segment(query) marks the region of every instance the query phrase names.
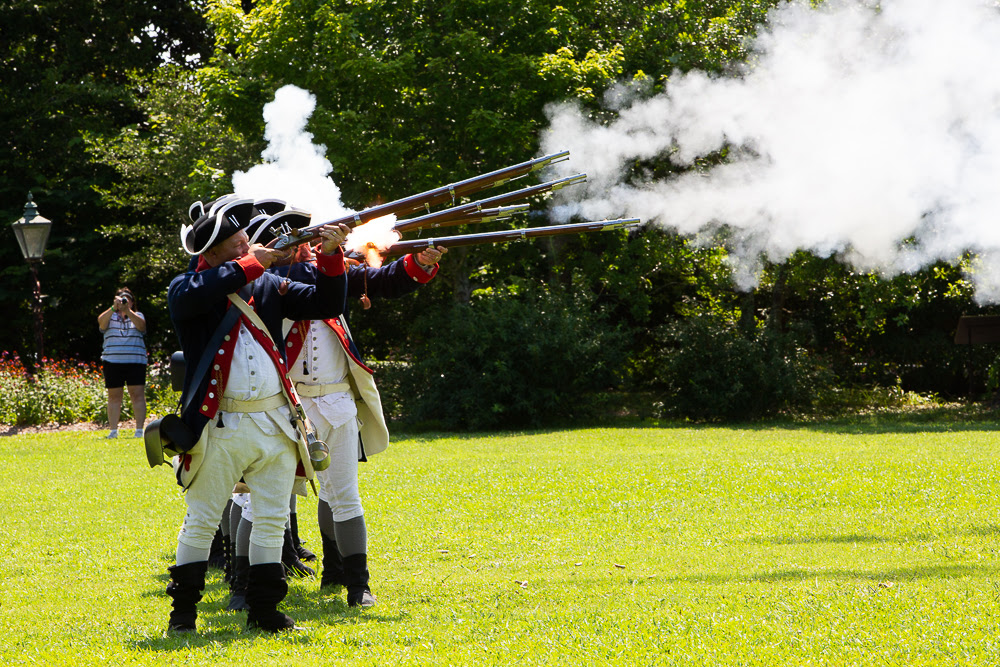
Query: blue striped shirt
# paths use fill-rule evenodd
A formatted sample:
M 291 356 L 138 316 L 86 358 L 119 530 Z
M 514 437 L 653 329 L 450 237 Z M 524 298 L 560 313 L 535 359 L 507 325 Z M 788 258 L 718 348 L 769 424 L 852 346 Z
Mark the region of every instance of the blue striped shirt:
M 137 329 L 129 318 L 113 312 L 107 329 L 103 331 L 104 336 L 103 349 L 101 359 L 106 362 L 123 364 L 130 363 L 147 364 L 147 356 L 144 341 L 144 334 Z M 141 316 L 141 312 L 136 314 Z

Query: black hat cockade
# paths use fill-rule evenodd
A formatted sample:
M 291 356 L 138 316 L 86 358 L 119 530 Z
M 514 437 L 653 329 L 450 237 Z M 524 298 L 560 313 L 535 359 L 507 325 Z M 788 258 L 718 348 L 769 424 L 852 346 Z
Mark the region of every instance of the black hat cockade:
M 203 213 L 190 225 L 182 225 L 180 236 L 183 248 L 191 255 L 200 255 L 213 246 L 227 239 L 240 231 L 248 228 L 254 212 L 253 200 L 236 199 L 234 195 L 228 195 L 202 207 Z
M 312 214 L 301 210 L 287 209 L 269 216 L 259 215 L 251 223 L 251 227 L 248 231 L 250 238 L 250 243 L 257 243 L 266 245 L 276 238 L 276 235 L 287 231 L 304 228 L 308 225 Z

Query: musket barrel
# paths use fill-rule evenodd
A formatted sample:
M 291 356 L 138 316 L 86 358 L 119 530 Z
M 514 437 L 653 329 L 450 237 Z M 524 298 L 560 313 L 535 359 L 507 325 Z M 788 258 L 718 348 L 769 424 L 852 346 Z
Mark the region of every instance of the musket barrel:
M 400 241 L 380 253 L 387 257 L 412 253 L 431 247 L 456 247 L 505 242 L 531 238 L 608 231 L 633 228 L 642 224 L 639 218 L 621 219 L 570 224 L 482 233 Z
M 568 159 L 569 151 L 561 151 L 517 164 L 404 198 L 365 209 L 322 224 L 344 224 L 352 228 L 376 218 L 392 214 L 397 215 L 406 215 L 422 209 L 429 211 L 430 207 L 450 201 L 453 205 L 457 198 L 500 185 L 555 163 Z M 324 225 L 315 225 L 287 233 L 277 238 L 273 247 L 279 249 L 313 240 L 317 235 L 315 230 Z
M 475 202 L 465 205 L 397 222 L 392 230 L 402 233 L 416 229 L 458 225 L 489 220 L 501 215 L 507 217 L 515 213 L 523 212 L 530 208 L 529 204 L 484 208 L 480 206 L 480 202 Z
M 531 206 L 527 204 L 504 206 L 492 208 L 482 209 L 477 212 L 461 218 L 454 218 L 431 224 L 429 228 L 436 228 L 450 226 L 455 226 L 465 224 L 478 223 L 509 219 L 515 215 L 525 213 Z
M 455 220 L 485 208 L 489 208 L 506 205 L 535 195 L 558 190 L 568 186 L 586 181 L 586 174 L 578 174 L 572 176 L 550 181 L 485 199 L 467 203 L 415 218 L 400 221 L 395 224 L 393 229 L 401 233 L 425 227 L 441 226 L 447 221 Z M 450 225 L 463 224 L 462 222 L 449 222 Z

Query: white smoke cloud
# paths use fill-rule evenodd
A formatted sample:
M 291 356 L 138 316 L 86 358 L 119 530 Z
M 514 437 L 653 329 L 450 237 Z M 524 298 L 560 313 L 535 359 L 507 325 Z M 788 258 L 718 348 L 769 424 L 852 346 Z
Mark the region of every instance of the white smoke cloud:
M 638 101 L 623 87 L 612 92 L 607 101 L 619 109 L 619 118 L 605 127 L 592 122 L 572 103 L 549 108 L 550 127 L 542 137 L 543 154 L 569 148 L 573 165 L 588 172 L 588 184 L 561 191 L 554 214 L 564 219 L 577 215 L 590 219 L 631 215 L 691 235 L 703 235 L 723 223 L 733 229 L 739 283 L 751 286 L 758 257 L 780 261 L 799 248 L 825 255 L 840 252 L 858 268 L 890 274 L 917 269 L 939 259 L 954 262 L 965 249 L 980 253 L 975 275 L 979 301 L 1000 302 L 1000 138 L 1000 13 L 994 3 L 981 0 L 880 0 L 830 0 L 814 10 L 801 0 L 776 7 L 759 31 L 748 66 L 738 77 L 711 76 L 698 71 L 672 76 L 664 93 Z M 680 166 L 726 147 L 733 146 L 728 163 L 670 179 L 625 184 L 626 169 L 637 160 L 666 155 Z M 556 169 L 569 175 L 573 167 L 561 162 Z
M 305 130 L 307 121 L 315 109 L 316 97 L 307 91 L 292 85 L 287 85 L 276 91 L 274 100 L 264 106 L 263 115 L 266 124 L 265 135 L 268 145 L 262 154 L 263 163 L 244 172 L 236 171 L 232 178 L 234 191 L 239 197 L 256 199 L 275 198 L 283 200 L 294 208 L 312 212 L 312 225 L 338 218 L 354 212 L 342 205 L 340 189 L 330 177 L 332 166 L 325 156 L 326 146 L 313 144 L 313 135 Z

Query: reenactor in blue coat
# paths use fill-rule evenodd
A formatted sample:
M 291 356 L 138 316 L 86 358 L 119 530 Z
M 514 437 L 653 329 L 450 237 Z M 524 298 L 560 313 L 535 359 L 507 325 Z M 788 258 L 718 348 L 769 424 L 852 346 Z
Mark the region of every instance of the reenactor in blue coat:
M 181 633 L 196 630 L 197 603 L 201 598 L 212 540 L 234 485 L 242 478 L 253 493 L 256 519 L 251 537 L 247 594 L 247 626 L 273 632 L 294 628 L 294 621 L 276 608 L 288 592 L 285 574 L 280 561 L 288 503 L 297 475 L 311 479 L 314 471 L 293 420 L 298 403 L 289 382 L 282 336 L 282 320 L 335 318 L 344 311 L 346 282 L 344 257 L 340 246 L 350 229 L 344 225 L 324 227 L 315 284 L 288 281 L 265 271 L 274 263 L 290 253 L 250 244 L 246 229 L 254 213 L 253 201 L 230 198 L 201 208 L 193 224 L 182 227 L 181 240 L 188 254 L 198 257 L 197 266 L 172 280 L 168 292 L 169 311 L 186 360 L 181 418 L 196 445 L 173 461 L 177 480 L 186 491 L 187 512 L 178 538 L 177 561 L 171 568 L 167 594 L 173 599 L 168 628 Z M 237 306 L 236 298 L 245 301 L 253 312 L 229 313 Z

